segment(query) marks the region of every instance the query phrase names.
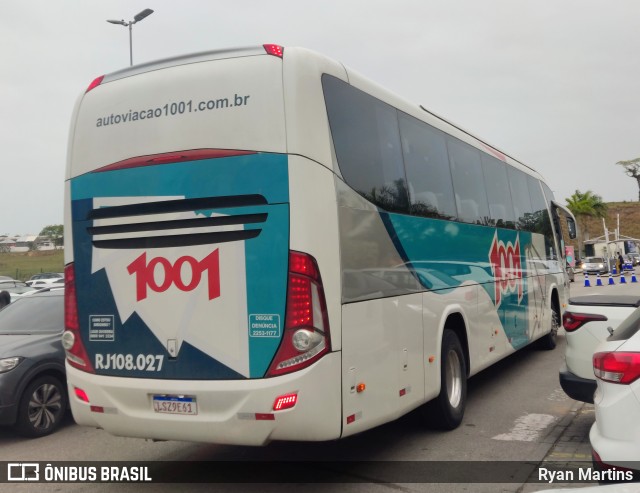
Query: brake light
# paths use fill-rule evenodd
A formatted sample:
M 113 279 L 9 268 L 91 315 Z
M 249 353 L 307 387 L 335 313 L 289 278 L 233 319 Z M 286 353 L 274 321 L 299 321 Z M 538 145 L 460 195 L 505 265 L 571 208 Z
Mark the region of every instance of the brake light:
M 593 363 L 594 373 L 596 377 L 604 381 L 620 384 L 629 384 L 640 378 L 640 352 L 600 352 L 593 355 Z
M 281 58 L 283 58 L 284 47 L 274 44 L 264 44 L 263 46 L 267 54 L 275 56 Z
M 74 392 L 77 398 L 84 402 L 89 403 L 89 399 L 88 396 L 84 390 L 77 387 L 74 387 Z
M 297 393 L 285 394 L 287 395 L 279 396 L 274 402 L 273 407 L 273 411 L 279 411 L 294 408 L 297 402 Z
M 571 332 L 576 330 L 587 323 L 593 321 L 606 321 L 608 320 L 606 316 L 599 314 L 593 314 L 577 313 L 566 311 L 563 316 L 563 326 L 566 331 Z
M 80 336 L 80 331 L 77 306 L 74 263 L 70 263 L 65 268 L 65 331 L 62 337 L 62 342 L 69 364 L 83 371 L 93 373 L 95 372 Z
M 192 150 L 186 150 L 178 152 L 174 152 L 150 155 L 144 155 L 131 158 L 104 166 L 93 171 L 94 172 L 102 172 L 155 165 L 176 163 L 190 161 L 241 156 L 257 153 L 254 151 L 234 150 L 224 149 L 194 149 Z
M 285 324 L 283 339 L 279 348 L 266 376 L 276 376 L 292 372 L 307 367 L 319 359 L 330 351 L 330 336 L 326 302 L 319 270 L 315 259 L 308 254 L 291 251 L 289 255 L 289 270 Z
M 89 92 L 101 84 L 104 78 L 104 74 L 103 76 L 98 77 L 92 81 L 85 92 L 85 94 Z

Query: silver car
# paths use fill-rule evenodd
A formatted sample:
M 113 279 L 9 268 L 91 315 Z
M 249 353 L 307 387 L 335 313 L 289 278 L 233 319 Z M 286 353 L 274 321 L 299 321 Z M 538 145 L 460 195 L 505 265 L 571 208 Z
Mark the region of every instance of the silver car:
M 608 263 L 606 259 L 602 257 L 586 257 L 583 262 L 583 271 L 590 274 L 600 273 L 601 274 L 609 274 L 609 268 Z

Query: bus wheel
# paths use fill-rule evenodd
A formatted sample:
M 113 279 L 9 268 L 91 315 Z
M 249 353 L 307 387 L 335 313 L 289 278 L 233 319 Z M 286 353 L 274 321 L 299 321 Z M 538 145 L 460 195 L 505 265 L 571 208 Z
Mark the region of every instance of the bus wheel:
M 551 320 L 551 329 L 549 333 L 544 336 L 539 340 L 538 347 L 543 350 L 553 350 L 556 346 L 557 334 L 561 324 L 560 311 L 555 301 L 552 305 Z
M 441 386 L 440 395 L 423 407 L 426 419 L 441 429 L 451 430 L 457 428 L 462 421 L 466 403 L 467 391 L 466 362 L 462 346 L 458 337 L 452 330 L 444 329 L 441 353 Z

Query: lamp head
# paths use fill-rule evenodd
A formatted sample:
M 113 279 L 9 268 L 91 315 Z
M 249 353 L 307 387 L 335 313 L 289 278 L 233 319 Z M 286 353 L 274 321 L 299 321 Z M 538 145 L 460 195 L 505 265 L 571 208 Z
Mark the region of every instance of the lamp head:
M 147 8 L 134 16 L 134 22 L 138 22 L 142 20 L 153 13 L 154 11 L 151 9 Z

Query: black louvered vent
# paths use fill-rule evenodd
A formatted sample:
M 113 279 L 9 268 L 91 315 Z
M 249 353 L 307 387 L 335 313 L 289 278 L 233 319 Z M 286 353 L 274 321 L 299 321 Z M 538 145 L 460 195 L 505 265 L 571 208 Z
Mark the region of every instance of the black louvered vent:
M 147 221 L 146 219 L 165 214 L 192 211 L 267 205 L 266 199 L 260 195 L 235 196 L 172 200 L 99 208 L 89 212 L 87 219 L 92 220 L 115 219 L 119 218 L 128 219 L 125 223 L 88 227 L 87 231 L 94 238 L 92 242 L 96 248 L 119 249 L 161 248 L 210 244 L 244 240 L 256 237 L 261 233 L 261 229 L 209 232 L 193 232 L 197 228 L 207 228 L 223 226 L 265 223 L 268 213 L 241 214 L 226 216 L 171 220 Z M 96 239 L 97 236 L 114 235 L 127 234 L 125 238 Z M 157 232 L 157 235 L 135 237 L 136 232 L 142 233 Z M 146 216 L 143 222 L 130 222 L 135 216 Z M 189 230 L 184 234 L 175 234 L 174 232 L 181 229 Z M 171 235 L 163 235 L 162 231 L 172 231 Z

